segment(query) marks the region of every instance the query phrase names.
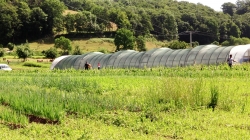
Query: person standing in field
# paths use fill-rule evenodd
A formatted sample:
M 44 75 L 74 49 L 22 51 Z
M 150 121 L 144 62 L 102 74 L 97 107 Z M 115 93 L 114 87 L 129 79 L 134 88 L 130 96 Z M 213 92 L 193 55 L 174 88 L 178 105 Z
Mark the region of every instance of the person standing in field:
M 86 71 L 87 70 L 89 69 L 89 64 L 86 62 L 84 66 Z
M 100 70 L 101 66 L 100 68 L 100 63 L 98 63 L 98 70 Z
M 233 62 L 237 62 L 232 58 L 232 54 L 230 54 L 228 60 L 227 61 L 230 68 L 232 68 L 232 66 Z
M 92 69 L 92 66 L 89 62 L 88 67 L 89 70 Z

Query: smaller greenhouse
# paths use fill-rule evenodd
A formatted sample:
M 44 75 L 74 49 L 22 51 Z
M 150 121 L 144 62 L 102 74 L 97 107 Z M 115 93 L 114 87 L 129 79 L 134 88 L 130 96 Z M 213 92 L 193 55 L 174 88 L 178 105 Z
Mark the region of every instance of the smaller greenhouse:
M 88 53 L 81 55 L 72 55 L 62 56 L 55 59 L 52 64 L 50 68 L 53 69 L 67 69 L 71 68 L 78 69 L 83 69 L 86 62 L 92 65 L 92 68 L 97 68 L 99 62 L 102 68 L 139 68 L 150 67 L 148 68 L 155 67 L 169 67 L 188 66 L 196 64 L 211 65 L 215 65 L 225 63 L 230 54 L 232 54 L 234 60 L 239 63 L 248 62 L 250 61 L 250 44 L 247 45 L 232 46 L 226 47 L 222 47 L 215 45 L 201 45 L 191 49 L 181 49 L 175 50 L 167 48 L 158 48 L 154 49 L 144 52 L 140 52 L 132 50 L 128 50 L 116 52 L 112 54 L 104 54 L 100 52 L 94 52 Z

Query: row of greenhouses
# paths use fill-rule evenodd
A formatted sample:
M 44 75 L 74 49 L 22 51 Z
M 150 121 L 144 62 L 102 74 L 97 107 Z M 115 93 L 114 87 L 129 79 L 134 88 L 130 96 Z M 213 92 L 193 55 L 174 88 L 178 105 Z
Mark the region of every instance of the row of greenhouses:
M 217 65 L 226 62 L 230 54 L 232 55 L 234 60 L 238 63 L 249 62 L 250 58 L 250 44 L 246 45 L 232 46 L 226 47 L 222 47 L 215 45 L 201 45 L 191 49 L 179 49 L 175 50 L 168 48 L 157 48 L 144 52 L 140 52 L 132 50 L 128 50 L 120 51 L 110 54 L 104 54 L 100 52 L 92 52 L 81 55 L 68 55 L 59 57 L 54 60 L 51 66 L 51 69 L 67 69 L 71 68 L 78 69 L 84 69 L 85 63 L 91 64 L 93 68 L 97 68 L 99 62 L 102 68 L 143 68 L 148 67 L 146 68 L 157 67 L 178 67 L 194 65 Z

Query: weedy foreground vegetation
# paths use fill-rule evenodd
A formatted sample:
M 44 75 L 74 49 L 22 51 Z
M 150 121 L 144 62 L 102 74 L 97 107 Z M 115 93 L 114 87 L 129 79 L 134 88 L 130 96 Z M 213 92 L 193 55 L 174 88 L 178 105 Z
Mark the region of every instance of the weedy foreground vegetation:
M 235 65 L 232 70 L 227 65 L 211 66 L 199 66 L 172 68 L 119 69 L 107 69 L 83 71 L 84 70 L 47 70 L 50 68 L 19 69 L 8 72 L 0 72 L 1 81 L 0 86 L 0 139 L 69 139 L 183 139 L 248 139 L 250 135 L 250 110 L 249 99 L 250 93 L 249 78 L 250 64 Z

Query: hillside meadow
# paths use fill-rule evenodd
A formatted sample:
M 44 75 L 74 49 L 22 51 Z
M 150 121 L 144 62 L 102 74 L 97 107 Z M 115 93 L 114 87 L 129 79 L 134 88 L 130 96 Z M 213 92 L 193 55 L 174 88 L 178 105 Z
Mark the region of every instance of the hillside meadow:
M 112 38 L 91 38 L 87 39 L 77 38 L 73 38 L 69 40 L 71 40 L 71 44 L 74 50 L 76 46 L 79 46 L 79 49 L 82 50 L 82 53 L 99 51 L 104 52 L 102 51 L 111 52 L 115 52 L 116 48 L 113 41 L 115 40 Z M 52 47 L 54 47 L 54 39 L 52 38 L 46 38 L 38 40 L 31 42 L 29 42 L 30 49 L 35 52 L 41 52 L 47 50 Z M 146 44 L 147 51 L 155 48 L 159 48 L 165 43 L 163 42 L 152 39 L 147 39 Z
M 22 62 L 11 65 L 15 68 L 11 72 L 0 71 L 1 82 L 0 83 L 0 139 L 4 140 L 15 139 L 107 139 L 224 139 L 248 139 L 250 135 L 250 125 L 249 121 L 250 109 L 249 101 L 250 89 L 249 84 L 250 68 L 250 64 L 237 65 L 230 69 L 226 64 L 215 66 L 199 66 L 171 68 L 117 69 L 111 69 L 91 70 L 87 71 L 70 69 L 66 70 L 49 70 L 50 64 L 36 64 L 42 67 L 33 67 L 37 62 Z

